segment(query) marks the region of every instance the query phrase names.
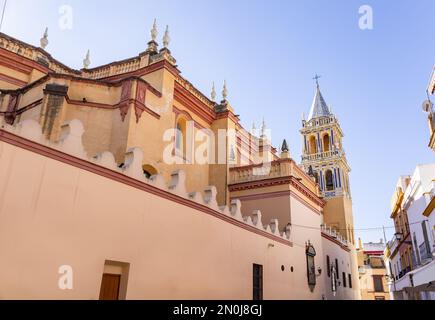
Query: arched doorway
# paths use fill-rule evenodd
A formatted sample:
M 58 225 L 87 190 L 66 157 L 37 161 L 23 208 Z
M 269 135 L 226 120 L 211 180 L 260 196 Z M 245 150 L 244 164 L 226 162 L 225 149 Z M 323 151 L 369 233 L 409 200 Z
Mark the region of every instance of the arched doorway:
M 318 153 L 317 142 L 315 136 L 311 136 L 309 139 L 309 142 L 310 154 L 314 154 Z

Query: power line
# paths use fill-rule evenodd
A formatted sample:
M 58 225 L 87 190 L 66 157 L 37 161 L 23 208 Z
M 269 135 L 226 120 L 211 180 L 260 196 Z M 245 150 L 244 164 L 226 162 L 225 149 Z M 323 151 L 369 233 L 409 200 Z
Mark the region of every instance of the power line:
M 0 24 L 0 32 L 2 29 L 2 27 L 4 19 L 5 11 L 7 3 L 7 0 L 4 0 L 4 2 L 3 6 L 1 19 Z
M 357 231 L 372 231 L 377 230 L 394 229 L 397 227 L 395 226 L 390 226 L 384 227 L 386 226 L 381 226 L 379 227 L 357 228 L 355 228 L 350 230 Z M 293 227 L 297 227 L 315 230 L 324 230 L 324 228 L 311 226 L 292 224 L 290 225 Z M 409 226 L 419 224 L 428 220 L 421 220 L 423 221 L 419 221 L 407 224 Z M 332 228 L 333 230 L 340 231 L 345 231 L 350 229 L 344 228 Z M 404 225 L 397 225 L 398 228 L 406 226 Z

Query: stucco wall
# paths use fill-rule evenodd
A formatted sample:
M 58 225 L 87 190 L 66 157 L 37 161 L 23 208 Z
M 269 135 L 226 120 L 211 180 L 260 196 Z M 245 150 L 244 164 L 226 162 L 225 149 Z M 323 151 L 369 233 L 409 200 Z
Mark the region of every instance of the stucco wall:
M 0 276 L 0 299 L 98 299 L 105 259 L 130 264 L 127 299 L 252 299 L 252 263 L 264 265 L 264 299 L 320 299 L 323 293 L 323 281 L 319 282 L 314 292 L 310 292 L 306 280 L 305 248 L 298 246 L 289 246 L 260 235 L 195 209 L 129 186 L 125 184 L 14 146 L 0 142 L 0 260 L 4 262 Z M 74 289 L 62 291 L 58 287 L 58 268 L 63 265 L 71 265 L 74 272 Z

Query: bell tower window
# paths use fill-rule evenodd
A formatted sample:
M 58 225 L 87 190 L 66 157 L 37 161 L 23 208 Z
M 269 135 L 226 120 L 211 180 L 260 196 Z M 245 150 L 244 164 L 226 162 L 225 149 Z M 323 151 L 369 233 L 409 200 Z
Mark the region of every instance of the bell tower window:
M 331 170 L 327 170 L 325 174 L 326 186 L 326 190 L 329 191 L 333 191 L 334 189 L 333 174 Z
M 310 154 L 314 154 L 318 153 L 317 142 L 315 136 L 311 136 L 309 140 L 309 148 Z
M 323 137 L 323 148 L 324 152 L 327 152 L 331 150 L 330 142 L 330 138 L 329 134 L 325 134 Z

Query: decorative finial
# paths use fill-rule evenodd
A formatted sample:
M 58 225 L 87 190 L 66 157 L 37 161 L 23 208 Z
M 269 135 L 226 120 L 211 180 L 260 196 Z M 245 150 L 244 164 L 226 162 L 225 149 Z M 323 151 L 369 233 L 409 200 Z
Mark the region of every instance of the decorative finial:
M 89 67 L 91 63 L 90 58 L 90 50 L 88 50 L 86 54 L 85 59 L 83 61 L 83 65 L 84 69 L 87 69 Z
M 157 25 L 156 23 L 156 19 L 154 19 L 154 21 L 151 31 L 151 40 L 154 41 L 155 41 L 158 35 Z
M 289 152 L 289 149 L 286 139 L 284 139 L 281 149 L 282 152 Z
M 261 138 L 265 138 L 266 136 L 266 123 L 264 118 L 263 116 L 263 120 L 261 130 Z
M 256 136 L 257 132 L 257 130 L 256 125 L 254 120 L 252 124 L 251 134 L 254 136 Z
M 216 96 L 215 83 L 213 82 L 211 94 L 211 99 L 214 103 L 216 100 Z
M 226 101 L 228 96 L 228 92 L 226 80 L 224 80 L 224 84 L 222 92 L 223 101 Z
M 169 35 L 169 28 L 167 24 L 166 28 L 163 38 L 163 44 L 164 48 L 168 48 L 169 44 L 171 39 Z
M 316 81 L 317 88 L 319 88 L 319 84 L 318 80 L 322 77 L 316 74 L 314 78 L 312 79 Z
M 42 49 L 45 49 L 49 43 L 48 38 L 48 28 L 46 28 L 42 38 L 40 40 L 40 45 Z

